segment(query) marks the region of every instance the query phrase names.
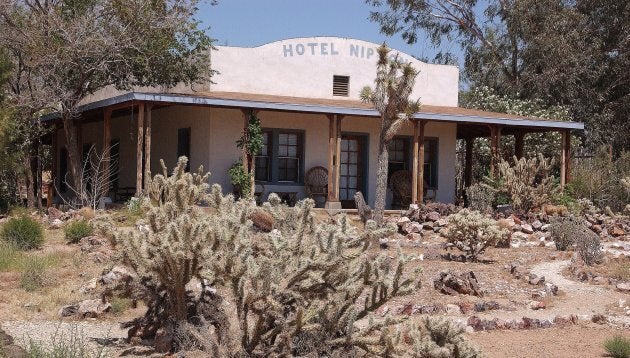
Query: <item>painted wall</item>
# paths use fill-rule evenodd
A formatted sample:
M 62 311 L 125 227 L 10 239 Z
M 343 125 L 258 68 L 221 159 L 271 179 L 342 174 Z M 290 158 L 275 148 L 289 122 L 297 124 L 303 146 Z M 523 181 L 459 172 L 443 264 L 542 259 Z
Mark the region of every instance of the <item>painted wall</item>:
M 360 99 L 359 95 L 363 86 L 373 86 L 376 72 L 377 50 L 379 44 L 353 39 L 334 37 L 312 37 L 281 40 L 253 48 L 217 46 L 211 55 L 211 67 L 219 72 L 213 78 L 214 84 L 206 83 L 192 86 L 179 85 L 174 88 L 157 88 L 137 87 L 133 91 L 144 92 L 177 93 L 190 93 L 210 91 L 220 91 L 332 99 Z M 392 55 L 399 54 L 401 60 L 412 64 L 419 70 L 412 97 L 417 98 L 424 104 L 456 107 L 458 103 L 459 71 L 456 66 L 427 64 L 401 52 L 392 51 Z M 332 96 L 333 75 L 350 76 L 350 88 L 348 97 Z M 86 103 L 107 98 L 125 93 L 110 87 L 100 91 L 82 102 Z

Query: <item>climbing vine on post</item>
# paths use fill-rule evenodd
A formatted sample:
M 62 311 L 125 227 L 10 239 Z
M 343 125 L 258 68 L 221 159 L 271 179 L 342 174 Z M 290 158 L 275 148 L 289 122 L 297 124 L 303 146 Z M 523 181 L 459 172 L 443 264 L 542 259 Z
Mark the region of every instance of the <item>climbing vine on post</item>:
M 251 112 L 248 116 L 247 124 L 244 129 L 242 137 L 237 140 L 237 147 L 243 150 L 244 154 L 243 159 L 243 168 L 250 179 L 249 182 L 249 188 L 240 187 L 240 190 L 243 195 L 252 198 L 255 191 L 255 172 L 254 157 L 259 154 L 260 154 L 263 146 L 263 133 L 260 120 L 254 112 Z

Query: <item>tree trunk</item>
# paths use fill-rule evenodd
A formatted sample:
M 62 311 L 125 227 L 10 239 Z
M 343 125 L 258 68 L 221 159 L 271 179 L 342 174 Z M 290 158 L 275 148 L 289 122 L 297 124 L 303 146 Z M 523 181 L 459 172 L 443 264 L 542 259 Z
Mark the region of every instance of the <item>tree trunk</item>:
M 388 144 L 381 138 L 379 146 L 379 151 L 377 169 L 375 200 L 375 205 L 373 213 L 373 217 L 379 226 L 383 223 L 386 197 L 388 174 Z
M 31 157 L 30 152 L 30 148 L 27 148 L 27 152 L 24 155 L 23 161 L 25 177 L 25 181 L 27 200 L 27 207 L 30 209 L 34 208 L 35 204 L 34 185 Z
M 77 186 L 81 183 L 80 172 L 81 174 L 81 163 L 77 139 L 76 132 L 76 128 L 73 122 L 73 119 L 70 113 L 65 112 L 62 114 L 63 118 L 63 126 L 66 138 L 66 147 L 68 155 L 69 164 L 69 168 L 73 186 L 77 187 L 77 190 L 83 190 Z

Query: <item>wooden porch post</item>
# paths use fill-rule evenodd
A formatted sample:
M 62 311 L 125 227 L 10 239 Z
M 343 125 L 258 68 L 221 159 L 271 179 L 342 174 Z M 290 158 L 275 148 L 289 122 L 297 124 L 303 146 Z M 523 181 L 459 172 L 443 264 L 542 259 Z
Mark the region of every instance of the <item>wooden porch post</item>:
M 105 181 L 104 185 L 106 186 L 108 195 L 110 188 L 110 170 L 112 157 L 111 156 L 112 151 L 111 148 L 111 119 L 112 109 L 108 107 L 104 109 L 103 120 L 103 155 L 106 155 L 106 159 L 103 164 L 103 178 Z M 104 152 L 107 151 L 107 153 Z
M 472 173 L 473 157 L 474 143 L 475 137 L 468 137 L 465 139 L 466 149 L 465 156 L 464 179 L 464 184 L 466 188 L 472 185 Z
M 47 201 L 47 207 L 51 207 L 53 205 L 53 201 L 55 194 L 56 183 L 58 175 L 58 166 L 59 154 L 58 143 L 57 138 L 58 126 L 54 123 L 52 127 L 53 129 L 51 135 L 52 136 L 51 149 L 51 179 Z
M 336 138 L 336 116 L 332 114 L 326 114 L 329 121 L 329 130 L 328 153 L 328 173 L 327 198 L 327 202 L 331 202 L 334 201 L 334 178 L 335 160 Z
M 560 184 L 563 190 L 565 186 L 570 180 L 570 145 L 570 134 L 569 130 L 561 130 L 561 162 Z
M 149 182 L 151 179 L 151 143 L 152 121 L 152 104 L 146 104 L 146 119 L 144 145 L 144 188 L 148 190 Z
M 490 168 L 491 176 L 496 176 L 497 172 L 497 166 L 500 159 L 500 145 L 501 127 L 497 125 L 490 125 L 491 137 L 491 161 Z
M 412 163 L 412 198 L 411 202 L 418 205 L 418 165 L 419 157 L 418 159 L 419 143 L 419 121 L 413 121 L 413 140 Z
M 343 117 L 342 115 L 336 115 L 336 129 L 335 133 L 336 137 L 336 142 L 335 165 L 335 184 L 334 201 L 339 202 L 340 200 L 340 168 L 341 150 L 342 134 L 341 125 Z
M 144 138 L 144 119 L 145 105 L 142 101 L 138 106 L 137 129 L 137 148 L 136 159 L 137 163 L 136 182 L 136 196 L 139 197 L 142 195 L 143 177 L 143 146 Z
M 424 178 L 425 140 L 425 130 L 426 120 L 420 120 L 418 124 L 418 162 L 418 170 L 417 191 L 417 202 L 421 204 L 424 199 Z
M 521 131 L 514 133 L 515 143 L 515 156 L 520 160 L 523 156 L 524 138 L 526 133 L 524 132 L 519 132 Z

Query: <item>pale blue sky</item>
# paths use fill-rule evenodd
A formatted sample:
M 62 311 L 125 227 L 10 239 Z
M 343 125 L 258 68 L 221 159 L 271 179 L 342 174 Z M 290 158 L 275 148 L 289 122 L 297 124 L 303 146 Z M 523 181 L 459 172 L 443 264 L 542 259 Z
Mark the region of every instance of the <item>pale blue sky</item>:
M 380 33 L 378 25 L 368 19 L 371 8 L 362 0 L 219 0 L 218 5 L 212 6 L 206 3 L 201 6 L 198 17 L 205 27 L 210 27 L 209 34 L 221 45 L 252 47 L 287 38 L 318 36 L 333 36 L 353 38 L 379 43 L 386 41 L 389 46 L 411 55 L 432 59 L 438 51 L 421 35 L 417 44 L 407 45 L 399 35 L 388 37 Z M 457 44 L 444 43 L 441 50 L 453 52 L 458 58 L 458 63 L 462 63 L 461 56 L 462 52 Z

